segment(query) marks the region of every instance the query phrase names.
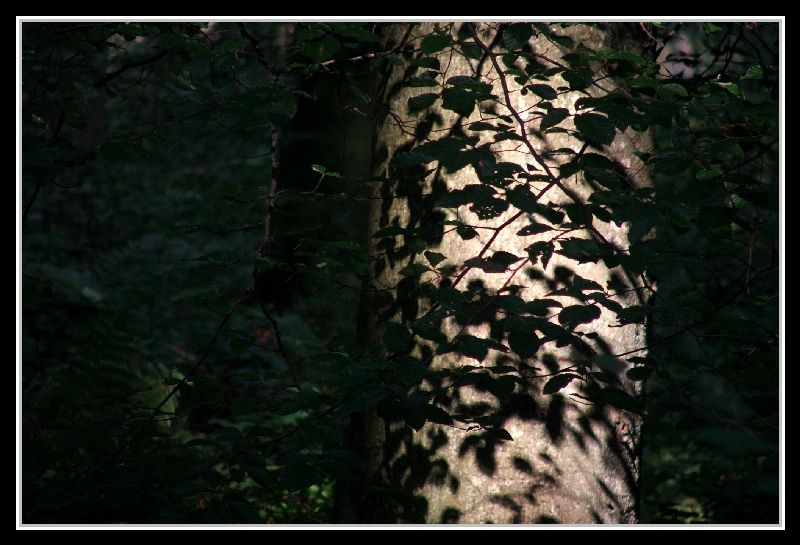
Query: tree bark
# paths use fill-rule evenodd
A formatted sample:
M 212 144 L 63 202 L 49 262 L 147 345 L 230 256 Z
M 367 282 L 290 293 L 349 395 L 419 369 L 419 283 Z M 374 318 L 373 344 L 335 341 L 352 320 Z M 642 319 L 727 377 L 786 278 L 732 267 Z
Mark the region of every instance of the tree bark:
M 436 401 L 451 414 L 467 414 L 488 406 L 514 440 L 505 442 L 477 427 L 428 423 L 416 432 L 399 420 L 381 419 L 375 414 L 359 415 L 351 431 L 351 445 L 365 462 L 348 485 L 346 517 L 355 522 L 562 523 L 635 523 L 637 518 L 641 417 L 606 405 L 586 404 L 583 381 L 575 380 L 554 395 L 541 394 L 548 377 L 525 380 L 502 404 L 491 392 L 477 386 L 453 387 Z M 374 152 L 375 175 L 389 180 L 375 189 L 369 227 L 371 233 L 385 226 L 417 227 L 454 219 L 478 227 L 479 236 L 468 240 L 442 225 L 429 249 L 441 253 L 456 267 L 449 279 L 426 272 L 421 282 L 496 296 L 509 286 L 516 285 L 523 300 L 554 299 L 566 306 L 576 302 L 569 295 L 546 295 L 580 277 L 606 286 L 610 279 L 629 288 L 642 283 L 617 266 L 610 270 L 603 262 L 578 264 L 555 253 L 544 268 L 543 263 L 515 265 L 502 274 L 464 268 L 464 261 L 500 250 L 522 257 L 531 243 L 553 235 L 515 236 L 530 220 L 512 206 L 498 217 L 482 220 L 465 207 L 442 210 L 434 204 L 443 193 L 478 182 L 478 172 L 471 166 L 452 172 L 434 163 L 423 181 L 410 179 L 390 165 L 393 157 L 417 143 L 459 133 L 479 135 L 499 162 L 536 165 L 540 173 L 548 169 L 558 176 L 559 165 L 570 158 L 555 151 L 565 149 L 603 154 L 616 162 L 633 186 L 649 185 L 648 173 L 635 153 L 651 149 L 650 134 L 618 130 L 612 145 L 604 147 L 586 146 L 567 132 L 541 133 L 531 116 L 537 96 L 522 93 L 493 54 L 501 42 L 496 25 L 453 24 L 452 37 L 474 42 L 482 49 L 481 59 L 470 59 L 444 51 L 436 53 L 446 82 L 451 76 L 471 76 L 492 84 L 497 114 L 510 117 L 517 133 L 528 139 L 534 150 L 519 141 L 490 142 L 491 132 L 469 132 L 464 123 L 481 120 L 484 103 L 466 119 L 436 104 L 415 118 L 408 110 L 408 99 L 427 90 L 403 85 L 409 69 L 394 67 L 384 91 L 385 109 L 377 122 Z M 424 256 L 408 250 L 399 236 L 394 242 L 372 238 L 372 254 L 382 256 L 375 265 L 374 290 L 365 302 L 364 327 L 377 347 L 383 323 L 390 320 L 408 324 L 431 310 L 431 305 L 399 271 L 410 262 L 426 263 Z M 617 326 L 615 315 L 604 307 L 599 320 L 577 327 L 587 344 L 593 354 L 618 354 L 646 347 L 646 333 L 644 324 Z M 621 24 L 604 29 L 583 24 L 553 30 L 593 49 L 637 45 L 635 35 Z M 535 193 L 542 192 L 539 202 L 554 206 L 586 202 L 594 188 L 579 176 L 571 176 L 548 188 L 545 181 L 530 184 Z M 593 356 L 570 347 L 558 348 L 553 342 L 543 345 L 527 363 L 537 371 L 526 375 L 547 375 Z M 454 352 L 437 355 L 431 343 L 421 342 L 414 353 L 434 369 L 500 365 L 509 361 L 503 352 L 492 350 L 482 363 Z M 595 217 L 589 227 L 569 235 L 600 241 L 624 252 L 629 226 L 602 222 Z M 548 68 L 570 63 L 563 58 L 566 51 L 540 33 L 529 40 L 530 51 Z M 443 326 L 449 340 L 461 332 L 483 338 L 495 337 L 491 319 L 464 324 L 449 316 Z M 607 79 L 583 92 L 561 92 L 551 104 L 575 114 L 577 98 L 588 95 L 602 96 L 613 89 L 613 81 Z M 641 393 L 638 384 L 626 379 L 627 361 L 610 358 L 616 369 L 605 369 L 613 383 L 635 397 Z M 419 50 L 421 38 L 434 30 L 431 23 L 415 27 L 404 50 Z M 622 306 L 643 304 L 642 291 L 633 290 L 615 297 Z M 388 32 L 387 47 L 396 47 L 409 28 L 399 24 Z M 569 85 L 557 74 L 549 82 L 553 88 Z M 561 125 L 572 129 L 572 117 Z

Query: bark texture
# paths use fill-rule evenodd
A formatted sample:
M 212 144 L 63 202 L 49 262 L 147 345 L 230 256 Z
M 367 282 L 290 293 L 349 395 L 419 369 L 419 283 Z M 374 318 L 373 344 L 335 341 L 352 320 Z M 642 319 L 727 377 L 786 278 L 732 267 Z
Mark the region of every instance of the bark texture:
M 354 447 L 365 459 L 361 473 L 351 481 L 349 517 L 355 522 L 562 523 L 636 523 L 639 468 L 640 417 L 608 406 L 586 405 L 570 394 L 583 393 L 578 379 L 555 395 L 541 395 L 546 377 L 518 385 L 502 407 L 494 395 L 475 387 L 453 388 L 451 397 L 438 401 L 453 414 L 464 414 L 482 405 L 495 408 L 513 441 L 497 440 L 479 429 L 467 430 L 429 422 L 417 433 L 400 422 L 382 421 L 374 415 L 361 415 Z M 391 180 L 376 189 L 370 220 L 370 232 L 389 225 L 412 227 L 445 219 L 461 220 L 468 224 L 496 227 L 508 222 L 518 211 L 512 206 L 499 217 L 483 221 L 463 206 L 457 211 L 437 209 L 433 204 L 443 192 L 479 182 L 471 165 L 452 173 L 438 166 L 421 181 L 405 179 L 389 165 L 392 157 L 416 143 L 464 131 L 466 122 L 482 119 L 477 107 L 467 120 L 437 104 L 415 117 L 408 112 L 408 99 L 428 90 L 402 85 L 408 68 L 398 66 L 389 77 L 384 96 L 386 109 L 377 124 L 375 147 L 375 174 Z M 565 148 L 579 151 L 584 144 L 566 133 L 540 134 L 531 109 L 538 96 L 520 93 L 512 77 L 506 77 L 507 90 L 501 85 L 496 63 L 485 52 L 479 61 L 442 51 L 437 56 L 445 73 L 442 81 L 461 74 L 492 83 L 497 115 L 518 116 L 532 133 L 528 138 L 553 173 L 568 158 L 553 151 Z M 581 264 L 554 254 L 547 267 L 527 265 L 515 273 L 489 274 L 473 267 L 456 286 L 492 293 L 510 283 L 521 286 L 520 296 L 529 302 L 566 285 L 575 274 L 605 286 L 612 277 L 627 286 L 636 281 L 618 267 L 610 271 L 602 262 Z M 409 323 L 429 310 L 424 299 L 418 297 L 398 271 L 412 260 L 425 261 L 406 250 L 400 236 L 394 244 L 374 240 L 373 254 L 384 256 L 375 266 L 375 288 L 384 289 L 364 304 L 366 330 L 376 332 L 387 319 Z M 604 308 L 600 318 L 577 329 L 598 335 L 587 342 L 596 353 L 615 354 L 646 346 L 644 325 L 617 326 L 615 315 Z M 635 186 L 649 185 L 648 173 L 633 152 L 650 150 L 650 135 L 627 130 L 605 149 L 588 148 L 615 160 Z M 479 230 L 480 236 L 467 241 L 445 228 L 433 248 L 462 271 L 464 261 L 478 256 L 494 230 Z M 633 40 L 625 28 L 606 29 L 577 25 L 556 31 L 593 48 L 620 47 L 620 40 Z M 502 250 L 523 257 L 530 243 L 552 237 L 551 233 L 524 238 L 515 234 L 530 221 L 525 213 L 497 234 L 488 252 Z M 553 342 L 545 344 L 528 362 L 546 375 L 586 356 L 568 347 L 558 349 Z M 507 356 L 493 350 L 482 364 L 455 353 L 434 356 L 435 346 L 419 345 L 416 354 L 435 368 L 499 364 Z M 594 189 L 578 175 L 562 181 L 564 190 L 553 186 L 539 201 L 560 204 L 585 202 Z M 627 248 L 627 226 L 593 220 L 595 234 L 586 229 L 570 235 L 588 238 L 600 236 L 620 250 Z M 490 144 L 498 160 L 540 166 L 526 147 L 515 140 Z M 563 50 L 540 34 L 529 41 L 530 50 L 548 67 L 566 63 Z M 388 34 L 389 48 L 406 38 L 409 50 L 419 49 L 420 38 L 433 31 L 433 25 L 425 23 L 408 35 L 406 25 L 399 25 Z M 444 327 L 449 338 L 465 332 L 483 339 L 492 335 L 491 320 L 466 326 L 448 318 Z M 487 49 L 497 46 L 496 25 L 477 24 L 474 31 Z M 575 101 L 586 93 L 561 92 L 552 104 L 576 113 Z M 636 396 L 639 387 L 625 378 L 626 362 L 618 360 L 617 386 Z M 586 91 L 601 96 L 613 88 L 613 82 L 607 79 Z M 615 297 L 624 306 L 642 303 L 636 291 Z M 472 30 L 456 23 L 452 28 L 453 35 L 472 40 Z M 577 303 L 569 296 L 549 296 L 567 305 Z M 428 272 L 422 279 L 439 285 L 443 280 Z M 551 87 L 569 85 L 555 75 Z M 479 133 L 489 144 L 492 133 Z M 537 182 L 533 188 L 541 190 L 547 183 Z M 572 117 L 562 125 L 570 129 Z

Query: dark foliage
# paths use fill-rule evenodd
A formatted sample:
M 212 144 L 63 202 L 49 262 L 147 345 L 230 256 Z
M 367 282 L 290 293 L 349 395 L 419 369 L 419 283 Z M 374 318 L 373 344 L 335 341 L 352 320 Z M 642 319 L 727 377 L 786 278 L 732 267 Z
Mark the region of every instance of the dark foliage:
M 502 98 L 478 78 L 442 79 L 436 53 L 447 50 L 479 60 L 489 45 L 446 24 L 422 40 L 420 50 L 382 47 L 380 25 L 345 23 L 116 23 L 24 23 L 22 33 L 22 455 L 23 523 L 331 523 L 333 484 L 361 463 L 344 441 L 349 417 L 370 411 L 407 423 L 404 433 L 430 423 L 480 431 L 480 448 L 513 438 L 501 425 L 505 414 L 535 411 L 523 393 L 533 368 L 525 364 L 546 345 L 588 347 L 582 328 L 609 308 L 621 323 L 650 322 L 648 354 L 589 355 L 578 365 L 550 370 L 543 394 L 556 395 L 575 379 L 589 385 L 587 401 L 645 414 L 642 522 L 778 522 L 778 24 L 641 25 L 653 41 L 649 58 L 623 50 L 593 50 L 560 34 L 560 25 L 500 24 L 495 62 L 506 78 L 541 99 L 532 113 L 539 132 L 572 130 L 584 143 L 556 173 L 497 160 L 478 134 L 524 149 L 531 141 L 513 117 L 489 115 Z M 371 174 L 370 142 L 382 74 L 395 64 L 408 67 L 404 85 L 420 87 L 407 109 L 420 120 L 434 103 L 465 117 L 477 109 L 487 118 L 464 126 L 462 133 L 431 141 L 422 136 L 391 160 L 393 177 L 412 188 L 435 168 L 474 168 L 477 183 L 430 201 L 416 224 L 365 231 L 371 188 L 395 182 Z M 632 274 L 654 298 L 649 305 L 623 307 L 613 299 L 616 289 L 570 275 L 552 293 L 574 297 L 572 305 L 549 299 L 526 301 L 510 289 L 498 294 L 459 281 L 470 268 L 511 276 L 535 266 L 545 269 L 554 253 L 578 263 L 603 262 Z M 380 351 L 364 343 L 357 330 L 359 294 L 371 290 L 371 237 L 402 267 L 400 288 L 411 300 L 383 330 Z M 479 236 L 474 224 L 446 220 L 439 210 L 468 210 L 476 222 L 512 211 L 531 220 L 517 235 L 532 238 L 526 256 L 489 250 L 459 264 L 436 250 L 446 229 L 467 240 Z M 654 175 L 653 187 L 635 188 L 616 164 L 596 152 L 626 129 L 655 132 L 656 150 L 639 157 Z M 476 385 L 496 396 L 504 409 L 497 413 L 457 414 L 442 402 L 445 390 Z M 592 184 L 592 198 L 583 205 L 541 205 L 540 194 L 574 175 Z M 627 377 L 647 381 L 646 398 L 634 398 L 609 384 L 603 374 L 616 358 L 633 365 Z M 559 94 L 593 86 L 600 78 L 613 78 L 618 91 L 580 99 L 576 113 L 551 105 Z M 589 235 L 593 220 L 636 225 L 622 251 Z M 549 66 L 524 48 L 534 34 L 571 53 L 571 66 Z M 440 327 L 447 316 L 463 324 L 492 321 L 493 337 L 444 336 Z M 429 371 L 432 345 L 436 354 L 458 352 L 476 364 L 449 371 Z M 427 479 L 440 470 L 420 452 L 408 458 Z M 480 367 L 490 352 L 508 355 L 504 366 Z M 559 75 L 570 87 L 551 84 Z

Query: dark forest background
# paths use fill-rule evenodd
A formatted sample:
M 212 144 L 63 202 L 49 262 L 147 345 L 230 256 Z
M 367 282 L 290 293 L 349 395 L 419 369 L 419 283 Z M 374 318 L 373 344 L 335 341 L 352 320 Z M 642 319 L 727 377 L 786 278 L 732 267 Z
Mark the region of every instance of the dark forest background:
M 362 282 L 369 259 L 366 253 L 375 85 L 395 53 L 380 50 L 380 25 L 361 23 L 22 23 L 22 520 L 26 523 L 332 523 L 334 482 L 344 469 L 359 462 L 341 443 L 346 418 L 371 400 L 364 379 L 385 369 L 348 366 L 358 353 L 357 320 Z M 708 320 L 700 332 L 654 348 L 648 366 L 642 476 L 641 523 L 776 523 L 778 514 L 778 58 L 778 24 L 690 23 L 679 28 L 692 47 L 669 58 L 696 125 L 727 137 L 696 158 L 697 140 L 683 141 L 680 125 L 656 126 L 657 183 L 673 183 L 683 164 L 700 161 L 694 176 L 716 179 L 733 162 L 748 166 L 728 173 L 739 217 L 718 203 L 684 202 L 684 207 L 709 207 L 686 226 L 718 231 L 712 238 L 688 237 L 685 269 L 697 272 L 692 310 Z M 265 310 L 245 297 L 255 268 L 270 288 Z M 710 80 L 737 87 L 701 100 L 697 88 Z M 259 255 L 268 207 L 272 206 L 270 255 Z M 677 29 L 675 23 L 646 25 L 659 41 Z

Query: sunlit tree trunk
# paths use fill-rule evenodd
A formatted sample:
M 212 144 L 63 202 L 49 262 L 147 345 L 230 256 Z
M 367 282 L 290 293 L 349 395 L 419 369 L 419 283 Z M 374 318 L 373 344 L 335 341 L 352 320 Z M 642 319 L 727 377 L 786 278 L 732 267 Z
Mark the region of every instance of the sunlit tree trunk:
M 637 511 L 641 418 L 630 412 L 585 402 L 580 379 L 551 395 L 541 393 L 548 376 L 519 383 L 501 402 L 496 394 L 474 386 L 454 387 L 436 402 L 451 414 L 467 414 L 481 406 L 490 407 L 513 440 L 505 440 L 457 421 L 451 426 L 429 422 L 415 432 L 402 421 L 383 420 L 373 413 L 358 415 L 349 440 L 364 463 L 347 485 L 345 518 L 355 522 L 564 523 L 636 523 Z M 616 289 L 614 299 L 623 306 L 643 303 L 640 291 L 623 289 L 643 282 L 616 266 L 612 271 L 602 262 L 578 264 L 559 255 L 514 264 L 500 274 L 472 268 L 463 273 L 465 260 L 502 251 L 525 257 L 532 242 L 550 240 L 554 233 L 517 237 L 517 232 L 530 223 L 529 215 L 511 206 L 499 216 L 483 220 L 466 207 L 442 209 L 433 204 L 447 191 L 479 183 L 476 167 L 468 166 L 453 172 L 433 162 L 421 179 L 410 179 L 391 165 L 393 157 L 419 143 L 454 134 L 476 134 L 488 145 L 492 132 L 470 132 L 465 124 L 487 118 L 490 104 L 482 103 L 467 118 L 441 107 L 441 100 L 417 116 L 408 111 L 408 99 L 430 90 L 405 85 L 408 67 L 395 67 L 382 90 L 386 108 L 378 116 L 374 153 L 375 175 L 388 179 L 375 190 L 370 220 L 371 233 L 390 224 L 402 227 L 441 226 L 429 250 L 443 254 L 455 268 L 449 276 L 426 272 L 417 282 L 435 286 L 449 285 L 491 297 L 516 284 L 524 301 L 535 301 L 581 278 Z M 454 76 L 470 76 L 491 84 L 495 109 L 519 133 L 522 124 L 535 155 L 524 141 L 510 140 L 490 144 L 497 162 L 533 165 L 542 176 L 548 170 L 558 177 L 559 166 L 577 153 L 600 153 L 615 160 L 632 186 L 649 185 L 648 175 L 636 153 L 650 150 L 649 134 L 618 130 L 611 146 L 586 146 L 567 132 L 541 133 L 533 104 L 541 98 L 529 92 L 523 95 L 513 79 L 495 53 L 502 43 L 493 24 L 456 24 L 448 27 L 454 39 L 475 43 L 481 57 L 470 59 L 444 50 L 436 53 L 445 81 Z M 365 301 L 365 327 L 378 347 L 383 325 L 389 320 L 408 324 L 430 310 L 431 304 L 400 271 L 411 262 L 428 264 L 422 254 L 409 251 L 402 235 L 393 240 L 373 238 L 372 253 L 377 256 L 373 289 Z M 603 307 L 600 319 L 577 327 L 586 341 L 588 353 L 547 342 L 525 361 L 537 370 L 519 375 L 547 375 L 600 354 L 620 354 L 646 346 L 644 324 L 617 326 L 615 315 Z M 554 31 L 592 49 L 630 47 L 638 39 L 633 28 L 604 29 L 579 24 L 565 28 L 553 26 Z M 423 340 L 413 353 L 434 369 L 508 364 L 508 355 L 492 349 L 482 362 L 455 352 L 435 355 L 436 346 Z M 578 174 L 547 190 L 547 181 L 531 182 L 533 193 L 543 191 L 539 202 L 557 205 L 585 203 L 594 189 Z M 624 252 L 628 226 L 592 219 L 593 230 L 585 227 L 569 236 L 600 240 Z M 545 69 L 569 64 L 563 57 L 567 51 L 538 32 L 527 43 Z M 403 51 L 419 50 L 422 37 L 432 32 L 435 25 L 427 24 L 412 29 L 400 24 L 388 33 L 387 48 L 406 41 Z M 578 97 L 606 95 L 615 85 L 607 78 L 583 91 L 559 92 L 552 105 L 575 114 Z M 484 339 L 493 336 L 491 318 L 465 325 L 447 317 L 443 329 L 449 339 L 462 332 Z M 627 361 L 608 357 L 602 360 L 613 382 L 634 397 L 640 394 L 638 385 L 626 379 Z M 465 239 L 441 220 L 458 220 L 477 227 L 478 236 Z M 547 296 L 567 306 L 577 301 L 567 294 Z M 569 86 L 558 74 L 548 82 L 554 89 Z M 572 129 L 571 116 L 560 125 Z

